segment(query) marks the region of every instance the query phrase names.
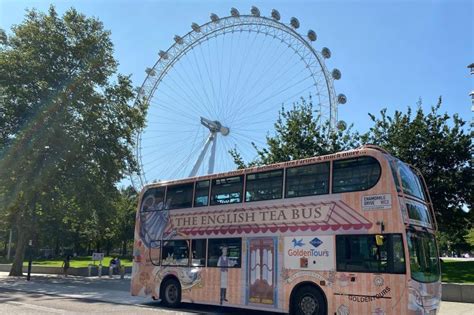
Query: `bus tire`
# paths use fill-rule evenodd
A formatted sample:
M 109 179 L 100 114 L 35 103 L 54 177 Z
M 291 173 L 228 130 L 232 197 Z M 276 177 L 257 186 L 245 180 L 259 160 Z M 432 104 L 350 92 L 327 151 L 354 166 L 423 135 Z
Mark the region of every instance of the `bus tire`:
M 314 286 L 310 285 L 305 285 L 297 289 L 297 290 L 292 297 L 290 303 L 290 315 L 327 315 L 327 305 L 323 293 Z
M 161 287 L 161 289 L 160 296 L 163 304 L 168 307 L 173 308 L 178 307 L 181 302 L 181 287 L 179 281 L 173 278 L 169 278 L 171 279 L 166 280 Z

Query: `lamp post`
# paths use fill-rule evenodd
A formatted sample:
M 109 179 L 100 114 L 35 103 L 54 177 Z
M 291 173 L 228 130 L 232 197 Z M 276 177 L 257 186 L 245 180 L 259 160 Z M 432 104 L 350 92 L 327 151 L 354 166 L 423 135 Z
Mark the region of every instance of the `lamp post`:
M 471 111 L 474 112 L 474 91 L 471 91 L 469 95 L 471 96 L 471 103 L 472 101 Z M 472 63 L 466 67 L 470 69 L 470 74 L 473 75 L 474 75 L 474 63 Z
M 471 112 L 474 113 L 474 91 L 471 91 L 469 95 L 471 96 Z M 473 75 L 474 75 L 474 63 L 472 63 L 466 67 L 470 69 L 470 74 Z M 474 163 L 474 148 L 471 152 L 471 162 Z M 471 128 L 474 128 L 474 117 L 472 117 L 471 120 Z M 472 138 L 472 133 L 471 136 Z
M 28 245 L 29 256 L 27 276 L 27 281 L 30 281 L 31 277 L 32 262 L 33 256 L 33 248 L 34 242 L 33 238 L 37 239 L 36 238 L 36 207 L 38 192 L 36 188 L 33 199 L 33 206 L 32 221 L 33 225 L 32 232 L 32 238 L 29 240 Z M 42 171 L 44 164 L 45 157 L 50 147 L 46 145 L 40 153 L 39 156 L 39 165 L 38 176 L 41 182 Z

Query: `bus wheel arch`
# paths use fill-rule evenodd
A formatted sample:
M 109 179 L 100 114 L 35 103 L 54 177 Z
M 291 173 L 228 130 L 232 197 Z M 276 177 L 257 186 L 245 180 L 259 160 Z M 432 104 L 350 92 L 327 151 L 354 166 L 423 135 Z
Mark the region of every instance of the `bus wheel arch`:
M 295 314 L 299 315 L 304 314 L 320 314 L 327 315 L 328 309 L 328 303 L 327 298 L 324 292 L 319 285 L 313 282 L 309 281 L 305 281 L 296 285 L 292 290 L 290 295 L 289 304 L 289 310 L 291 315 Z M 307 313 L 302 310 L 301 304 L 309 305 L 309 309 L 313 307 L 317 308 L 317 312 L 310 313 L 307 306 L 306 309 Z
M 181 302 L 181 285 L 179 280 L 176 276 L 172 275 L 168 275 L 161 281 L 159 294 L 161 300 L 164 305 L 172 308 L 177 307 Z

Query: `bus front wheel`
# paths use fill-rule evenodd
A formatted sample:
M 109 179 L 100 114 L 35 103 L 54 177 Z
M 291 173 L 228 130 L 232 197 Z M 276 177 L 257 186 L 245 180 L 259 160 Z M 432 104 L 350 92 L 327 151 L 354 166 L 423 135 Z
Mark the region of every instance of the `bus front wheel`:
M 327 306 L 324 298 L 320 291 L 316 288 L 312 286 L 305 285 L 297 290 L 291 302 L 290 309 L 290 314 L 295 315 L 327 315 Z
M 181 302 L 181 288 L 179 282 L 175 279 L 172 278 L 167 280 L 166 281 L 162 286 L 160 296 L 163 303 L 164 304 L 169 307 L 173 308 L 178 306 Z

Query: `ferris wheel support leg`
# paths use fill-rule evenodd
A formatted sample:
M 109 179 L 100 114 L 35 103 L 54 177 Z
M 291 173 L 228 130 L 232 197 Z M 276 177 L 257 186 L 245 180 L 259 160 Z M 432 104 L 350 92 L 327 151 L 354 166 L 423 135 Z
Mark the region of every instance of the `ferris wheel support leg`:
M 214 134 L 212 147 L 211 148 L 211 154 L 209 158 L 209 161 L 208 174 L 212 174 L 214 170 L 215 161 L 216 149 L 217 136 Z
M 206 141 L 200 153 L 198 158 L 195 163 L 194 166 L 189 175 L 189 177 L 192 177 L 196 175 L 202 163 L 204 157 L 209 147 L 210 143 L 215 141 L 215 133 L 211 132 L 210 132 L 209 136 Z

